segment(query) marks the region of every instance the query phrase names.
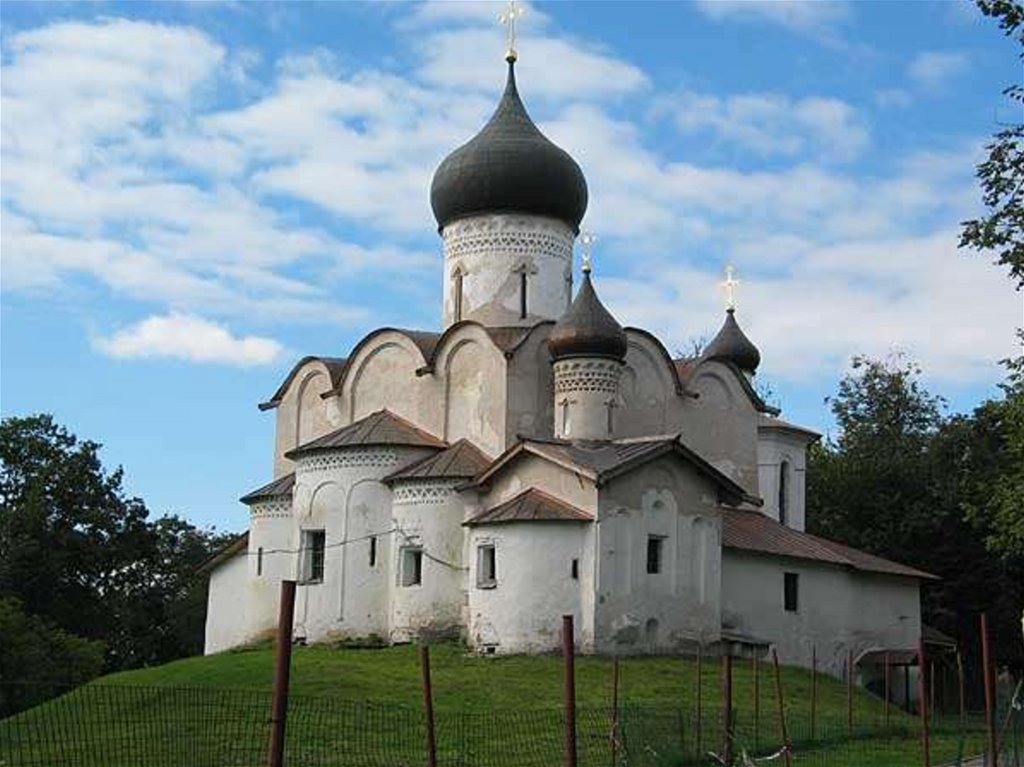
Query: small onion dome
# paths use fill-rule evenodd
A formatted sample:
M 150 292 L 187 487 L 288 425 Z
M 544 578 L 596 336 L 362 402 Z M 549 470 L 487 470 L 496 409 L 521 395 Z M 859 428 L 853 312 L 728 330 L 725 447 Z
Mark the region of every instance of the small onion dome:
M 431 205 L 440 229 L 458 218 L 480 213 L 503 212 L 546 216 L 563 221 L 576 232 L 587 208 L 588 196 L 586 181 L 580 168 L 570 155 L 547 139 L 529 117 L 517 91 L 514 72 L 514 62 L 510 60 L 506 88 L 495 113 L 476 136 L 450 154 L 436 170 L 431 187 Z
M 704 359 L 714 359 L 732 362 L 745 372 L 753 374 L 759 365 L 761 358 L 757 348 L 742 331 L 735 319 L 733 308 L 728 308 L 724 324 L 715 337 L 706 348 L 703 355 Z
M 589 273 L 585 271 L 582 285 L 569 309 L 554 326 L 547 340 L 548 348 L 554 360 L 576 357 L 603 357 L 624 360 L 627 350 L 627 338 L 623 329 L 598 298 L 594 290 Z

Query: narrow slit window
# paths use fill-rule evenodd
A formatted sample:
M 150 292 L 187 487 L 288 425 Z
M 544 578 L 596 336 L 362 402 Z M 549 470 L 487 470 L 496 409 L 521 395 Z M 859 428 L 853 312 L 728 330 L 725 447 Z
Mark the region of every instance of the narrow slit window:
M 796 573 L 784 573 L 784 609 L 788 612 L 797 612 L 799 605 L 799 575 Z
M 463 273 L 460 267 L 455 271 L 453 289 L 454 317 L 454 321 L 458 322 L 462 320 L 463 306 Z
M 574 581 L 579 579 L 579 561 L 576 557 L 571 560 L 571 577 Z
M 401 553 L 401 586 L 406 587 L 421 585 L 422 581 L 422 572 L 423 552 L 421 548 L 417 547 L 404 547 Z
M 373 568 L 376 566 L 377 558 L 377 536 L 371 536 L 369 540 L 369 567 Z
M 779 522 L 784 525 L 788 525 L 789 511 L 789 502 L 790 466 L 788 461 L 782 461 L 779 471 L 778 500 L 779 512 Z
M 495 547 L 492 543 L 478 546 L 477 553 L 477 586 L 480 588 L 494 588 L 496 585 L 496 556 Z
M 659 536 L 649 536 L 647 543 L 647 551 L 646 570 L 648 574 L 656 574 L 661 573 L 663 561 L 663 550 L 664 538 Z
M 319 583 L 323 581 L 325 560 L 325 545 L 326 539 L 324 530 L 308 530 L 303 532 L 304 538 L 303 550 L 304 554 L 303 571 L 303 581 L 307 583 Z
M 519 273 L 520 287 L 520 318 L 524 320 L 527 316 L 527 273 L 525 268 Z
M 257 551 L 256 566 L 256 576 L 262 576 L 263 570 L 263 555 L 264 551 L 263 547 L 259 547 Z

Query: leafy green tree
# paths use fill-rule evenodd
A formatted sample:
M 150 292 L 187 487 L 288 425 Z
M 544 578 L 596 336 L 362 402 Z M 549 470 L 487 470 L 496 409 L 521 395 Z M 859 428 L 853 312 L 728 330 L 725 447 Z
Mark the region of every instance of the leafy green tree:
M 1002 127 L 986 147 L 989 156 L 976 168 L 987 213 L 979 218 L 964 222 L 960 245 L 995 255 L 997 264 L 1007 267 L 1018 288 L 1024 287 L 1024 172 L 1024 121 L 1017 120 Z M 977 5 L 985 15 L 996 19 L 1006 35 L 1017 40 L 1024 49 L 1024 4 L 1010 0 L 978 0 Z M 1024 110 L 1024 86 L 1014 84 L 1002 91 L 1016 106 L 1015 114 L 1020 115 Z

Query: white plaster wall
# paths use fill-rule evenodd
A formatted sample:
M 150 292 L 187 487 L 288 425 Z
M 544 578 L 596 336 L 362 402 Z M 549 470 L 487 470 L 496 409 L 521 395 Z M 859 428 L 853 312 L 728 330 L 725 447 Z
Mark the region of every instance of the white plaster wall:
M 330 432 L 341 425 L 340 414 L 333 403 L 325 402 L 320 395 L 331 388 L 331 380 L 327 367 L 319 360 L 310 360 L 297 372 L 275 410 L 276 426 L 274 457 L 274 479 L 293 471 L 293 462 L 283 457 L 285 453 L 304 443 Z
M 547 340 L 554 323 L 538 325 L 516 350 L 507 366 L 507 386 L 505 447 L 513 445 L 519 435 L 530 437 L 553 437 L 553 369 L 551 357 L 547 347 Z
M 915 579 L 866 573 L 814 563 L 807 560 L 785 559 L 726 549 L 724 553 L 722 588 L 722 620 L 725 628 L 769 641 L 776 646 L 782 664 L 811 666 L 812 648 L 816 646 L 819 668 L 835 676 L 842 676 L 848 650 L 853 649 L 855 656 L 872 649 L 912 649 L 916 647 L 921 630 L 919 584 Z M 798 612 L 784 611 L 784 575 L 787 571 L 799 574 Z
M 513 465 L 507 467 L 495 478 L 480 498 L 480 506 L 484 509 L 492 507 L 518 494 L 527 488 L 534 487 L 585 511 L 592 512 L 597 508 L 597 489 L 591 481 L 572 471 L 524 452 L 515 460 Z
M 588 652 L 593 646 L 592 610 L 588 610 L 584 595 L 593 588 L 593 523 L 544 521 L 505 523 L 472 528 L 469 537 L 469 639 L 471 646 L 479 651 L 501 653 L 552 652 L 560 647 L 562 615 L 573 614 L 579 648 Z M 492 588 L 477 587 L 477 546 L 487 543 L 496 546 L 496 586 Z M 571 578 L 571 561 L 579 558 L 579 580 Z
M 780 430 L 761 428 L 758 434 L 758 456 L 759 494 L 764 500 L 763 512 L 779 522 L 779 497 L 780 467 L 784 460 L 789 463 L 788 513 L 787 526 L 800 531 L 805 530 L 806 462 L 806 439 L 798 435 Z
M 496 456 L 505 450 L 506 378 L 506 360 L 482 327 L 469 325 L 460 328 L 445 340 L 443 348 L 438 350 L 434 376 L 443 385 L 443 401 L 431 403 L 433 411 L 440 409 L 444 426 L 438 433 L 451 443 L 466 437 L 488 454 Z M 434 413 L 424 413 L 422 422 L 433 422 Z
M 616 653 L 678 649 L 695 641 L 714 642 L 720 634 L 721 576 L 721 518 L 717 508 L 715 487 L 707 480 L 672 458 L 664 458 L 615 480 L 601 489 L 599 503 L 597 583 L 595 628 L 598 638 L 598 651 Z M 660 574 L 646 573 L 648 536 L 660 536 L 663 540 L 663 565 Z
M 356 359 L 350 362 L 344 381 L 342 393 L 343 409 L 347 415 L 346 423 L 352 423 L 374 412 L 385 409 L 414 422 L 435 433 L 430 424 L 421 420 L 420 386 L 421 378 L 416 376 L 416 370 L 425 363 L 419 349 L 403 334 L 394 332 L 381 335 L 361 350 Z
M 390 618 L 390 639 L 396 642 L 409 641 L 418 635 L 457 635 L 463 620 L 462 612 L 466 581 L 466 565 L 464 559 L 463 497 L 454 489 L 464 480 L 438 479 L 397 483 L 393 489 L 393 518 L 398 530 L 389 560 Z M 421 546 L 424 552 L 421 584 L 403 587 L 400 577 L 400 549 L 406 545 Z
M 574 235 L 567 225 L 554 219 L 516 214 L 486 214 L 461 219 L 446 226 L 442 232 L 445 261 L 443 278 L 444 290 L 443 323 L 446 328 L 456 322 L 454 292 L 455 274 L 462 271 L 462 320 L 470 319 L 492 326 L 528 326 L 544 319 L 558 319 L 569 306 L 571 293 L 571 260 Z M 527 272 L 527 317 L 520 315 L 520 270 Z
M 249 575 L 247 568 L 247 556 L 235 556 L 219 566 L 210 573 L 208 595 L 204 650 L 205 654 L 212 654 L 247 642 L 249 638 L 248 617 L 249 600 L 239 596 L 246 594 Z
M 296 601 L 295 634 L 311 641 L 344 636 L 387 635 L 389 561 L 394 542 L 390 489 L 379 480 L 397 468 L 432 453 L 428 449 L 401 447 L 366 447 L 302 456 L 297 463 L 293 505 L 295 517 L 291 549 L 299 549 L 303 529 L 324 529 L 326 533 L 325 570 L 323 582 L 314 584 L 299 584 Z M 378 535 L 378 559 L 376 568 L 369 568 L 368 536 L 372 534 Z M 299 575 L 300 555 L 294 555 L 292 566 L 294 574 Z
M 293 536 L 294 520 L 291 499 L 280 499 L 252 505 L 250 513 L 249 543 L 245 587 L 236 593 L 235 599 L 247 602 L 248 624 L 247 631 L 254 639 L 269 635 L 277 625 L 281 580 L 293 578 Z M 258 574 L 259 548 L 264 549 L 262 573 Z

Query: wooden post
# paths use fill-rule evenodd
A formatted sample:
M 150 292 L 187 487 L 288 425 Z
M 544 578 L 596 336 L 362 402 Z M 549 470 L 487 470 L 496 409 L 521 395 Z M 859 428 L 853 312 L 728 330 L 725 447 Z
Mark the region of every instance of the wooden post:
M 923 767 L 931 767 L 928 710 L 928 706 L 925 676 L 926 672 L 926 661 L 923 641 L 919 640 L 918 653 L 919 683 L 919 707 L 922 729 Z
M 284 751 L 290 677 L 290 668 L 296 585 L 295 580 L 282 580 L 276 650 L 274 685 L 273 690 L 271 720 L 271 733 L 268 757 L 268 767 L 282 767 L 284 763 Z
M 935 701 L 936 697 L 935 670 L 935 663 L 933 659 L 929 659 L 928 669 L 929 668 L 928 686 L 929 700 L 929 710 L 932 716 L 935 717 L 936 707 Z
M 577 767 L 576 728 L 574 650 L 574 631 L 572 615 L 563 615 L 563 654 L 565 673 L 565 749 L 566 767 Z
M 962 657 L 957 647 L 956 656 L 958 675 L 958 686 L 959 708 L 961 727 L 964 724 L 966 715 L 966 701 L 965 678 Z
M 759 669 L 759 659 L 755 648 L 752 661 L 754 709 L 753 715 L 754 721 L 754 731 L 753 738 L 755 752 L 759 747 L 760 698 Z
M 426 729 L 427 762 L 429 767 L 437 767 L 437 760 L 435 726 L 433 707 L 429 648 L 426 644 L 419 647 L 422 677 L 424 713 Z
M 994 675 L 992 665 L 990 641 L 988 636 L 987 617 L 983 612 L 980 617 L 984 687 L 989 760 L 986 764 L 990 767 L 998 767 L 998 753 L 995 720 Z
M 909 715 L 912 711 L 910 698 L 909 671 L 910 666 L 908 661 L 904 666 L 904 708 Z
M 853 650 L 848 648 L 847 665 L 847 714 L 848 734 L 852 739 L 854 727 L 854 680 L 853 657 Z
M 695 743 L 697 756 L 700 758 L 702 746 L 702 670 L 703 650 L 702 643 L 698 643 L 698 649 L 696 675 L 696 734 Z
M 781 681 L 781 677 L 776 649 L 772 648 L 772 653 L 779 714 L 780 726 L 783 742 L 783 750 L 786 767 L 792 767 L 791 745 L 787 728 L 784 704 L 784 699 Z
M 888 729 L 890 725 L 891 688 L 891 675 L 890 656 L 888 652 L 884 653 L 884 679 L 885 701 L 885 707 L 884 716 L 885 728 Z
M 619 721 L 619 706 L 618 702 L 619 696 L 619 657 L 614 655 L 612 669 L 612 714 L 610 743 L 611 749 L 611 767 L 617 767 L 618 763 Z
M 812 660 L 811 683 L 810 720 L 810 736 L 811 740 L 815 740 L 816 728 L 816 710 L 817 688 L 817 668 L 816 645 L 812 645 Z
M 728 767 L 732 767 L 733 733 L 732 716 L 733 712 L 732 687 L 732 658 L 728 649 L 721 659 L 722 667 L 721 683 L 722 687 L 722 758 Z

